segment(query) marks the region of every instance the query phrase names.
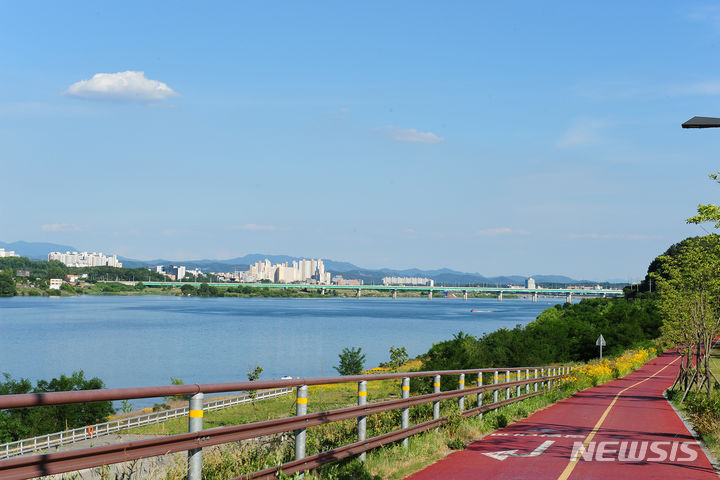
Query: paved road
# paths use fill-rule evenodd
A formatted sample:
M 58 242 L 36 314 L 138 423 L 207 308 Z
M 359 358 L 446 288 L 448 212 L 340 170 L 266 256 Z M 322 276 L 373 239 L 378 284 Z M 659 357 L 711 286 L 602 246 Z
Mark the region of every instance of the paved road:
M 497 431 L 409 477 L 413 480 L 490 478 L 495 479 L 633 479 L 719 479 L 708 458 L 661 393 L 673 383 L 679 360 L 676 354 L 665 354 L 651 361 L 628 376 L 579 393 L 502 430 Z

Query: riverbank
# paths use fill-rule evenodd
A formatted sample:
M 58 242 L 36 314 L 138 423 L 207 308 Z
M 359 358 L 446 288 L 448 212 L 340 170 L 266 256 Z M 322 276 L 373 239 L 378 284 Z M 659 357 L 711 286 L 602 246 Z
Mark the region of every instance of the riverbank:
M 22 285 L 18 285 L 17 296 L 57 296 L 98 295 L 118 295 L 123 296 L 148 295 L 253 298 L 330 298 L 335 297 L 348 298 L 357 297 L 357 291 L 353 289 L 342 290 L 317 288 L 279 288 L 240 286 L 211 286 L 206 284 L 196 287 L 189 285 L 181 287 L 174 286 L 169 284 L 165 286 L 147 286 L 141 283 L 131 284 L 133 282 L 98 282 L 96 283 L 80 283 L 75 286 L 67 285 L 59 290 L 52 290 Z M 362 289 L 361 297 L 392 297 L 394 292 L 387 290 Z M 411 291 L 397 291 L 395 295 L 399 298 L 419 298 L 428 297 L 428 291 L 418 290 Z M 472 292 L 468 292 L 468 298 L 496 298 L 495 294 Z M 431 299 L 450 298 L 460 298 L 453 294 L 446 295 L 435 293 Z M 514 299 L 528 297 L 514 294 L 503 293 L 503 299 Z

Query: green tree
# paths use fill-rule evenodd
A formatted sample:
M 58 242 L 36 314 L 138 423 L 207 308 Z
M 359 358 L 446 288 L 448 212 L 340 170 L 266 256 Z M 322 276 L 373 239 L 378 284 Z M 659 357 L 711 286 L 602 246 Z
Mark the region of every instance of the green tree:
M 111 401 L 24 408 L 4 410 L 0 411 L 0 441 L 4 442 L 61 431 L 70 428 L 75 428 L 106 421 L 108 416 L 114 413 Z M 28 379 L 13 380 L 9 374 L 4 374 L 5 381 L 0 383 L 0 394 L 21 393 L 41 393 L 101 389 L 105 387 L 103 381 L 96 377 L 86 380 L 83 371 L 78 371 L 69 376 L 62 375 L 49 381 L 39 380 L 33 389 Z
M 665 319 L 662 329 L 666 341 L 671 344 L 680 344 L 683 355 L 683 360 L 678 380 L 685 390 L 682 400 L 693 386 L 698 392 L 704 388 L 709 396 L 716 381 L 710 369 L 710 353 L 714 339 L 720 334 L 720 279 L 717 274 L 720 269 L 720 235 L 714 234 L 687 240 L 675 256 L 659 256 L 659 268 L 653 275 L 657 282 L 659 295 L 658 306 Z
M 258 365 L 254 369 L 249 371 L 247 374 L 248 381 L 252 382 L 258 380 L 264 369 Z M 249 390 L 248 394 L 253 400 L 256 396 L 257 392 L 254 390 Z
M 10 272 L 4 271 L 0 271 L 0 297 L 11 297 L 17 294 L 16 285 Z
M 193 295 L 197 295 L 198 291 L 198 289 L 192 285 L 188 284 L 184 284 L 180 289 L 183 295 L 188 295 L 192 296 Z
M 339 355 L 339 365 L 333 368 L 341 375 L 357 375 L 362 373 L 364 366 L 366 355 L 361 353 L 361 348 L 351 348 L 345 347 Z
M 390 360 L 387 364 L 388 367 L 394 370 L 398 369 L 401 366 L 406 363 L 409 357 L 405 347 L 399 347 L 391 346 L 389 352 L 390 356 Z
M 695 224 L 699 224 L 707 222 L 716 222 L 713 228 L 720 228 L 720 205 L 710 204 L 705 205 L 699 204 L 697 210 L 697 215 L 691 217 L 686 220 L 687 223 Z M 709 175 L 710 178 L 720 184 L 720 171 Z

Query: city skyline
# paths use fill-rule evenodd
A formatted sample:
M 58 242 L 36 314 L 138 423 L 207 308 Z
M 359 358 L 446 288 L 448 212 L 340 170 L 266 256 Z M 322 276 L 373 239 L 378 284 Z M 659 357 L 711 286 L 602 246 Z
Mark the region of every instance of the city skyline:
M 694 115 L 720 116 L 720 71 L 713 46 L 720 33 L 720 8 L 704 3 L 611 2 L 595 5 L 560 2 L 548 5 L 521 2 L 517 8 L 479 3 L 370 2 L 359 5 L 324 3 L 264 5 L 223 2 L 201 7 L 179 2 L 170 14 L 163 6 L 130 2 L 98 8 L 54 2 L 3 5 L 0 20 L 0 152 L 4 184 L 0 199 L 11 207 L 0 210 L 0 241 L 47 241 L 139 259 L 231 258 L 251 252 L 336 259 L 372 269 L 445 268 L 488 275 L 556 273 L 578 278 L 642 279 L 649 263 L 676 241 L 711 230 L 684 223 L 700 203 L 713 203 L 720 192 L 707 175 L 716 170 L 717 131 L 682 131 L 680 124 Z

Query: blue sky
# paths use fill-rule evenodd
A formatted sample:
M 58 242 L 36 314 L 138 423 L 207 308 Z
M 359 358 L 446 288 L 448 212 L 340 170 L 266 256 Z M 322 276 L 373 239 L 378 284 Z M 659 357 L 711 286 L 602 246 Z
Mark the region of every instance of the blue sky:
M 719 168 L 720 130 L 681 130 L 680 123 L 695 115 L 720 116 L 720 5 L 704 2 L 325 2 L 186 2 L 2 2 L 0 10 L 0 241 L 49 241 L 142 259 L 228 258 L 255 252 L 331 258 L 369 267 L 447 267 L 489 275 L 559 273 L 575 277 L 639 279 L 650 261 L 673 243 L 704 230 L 684 223 L 699 203 L 716 202 L 720 189 L 706 177 Z

